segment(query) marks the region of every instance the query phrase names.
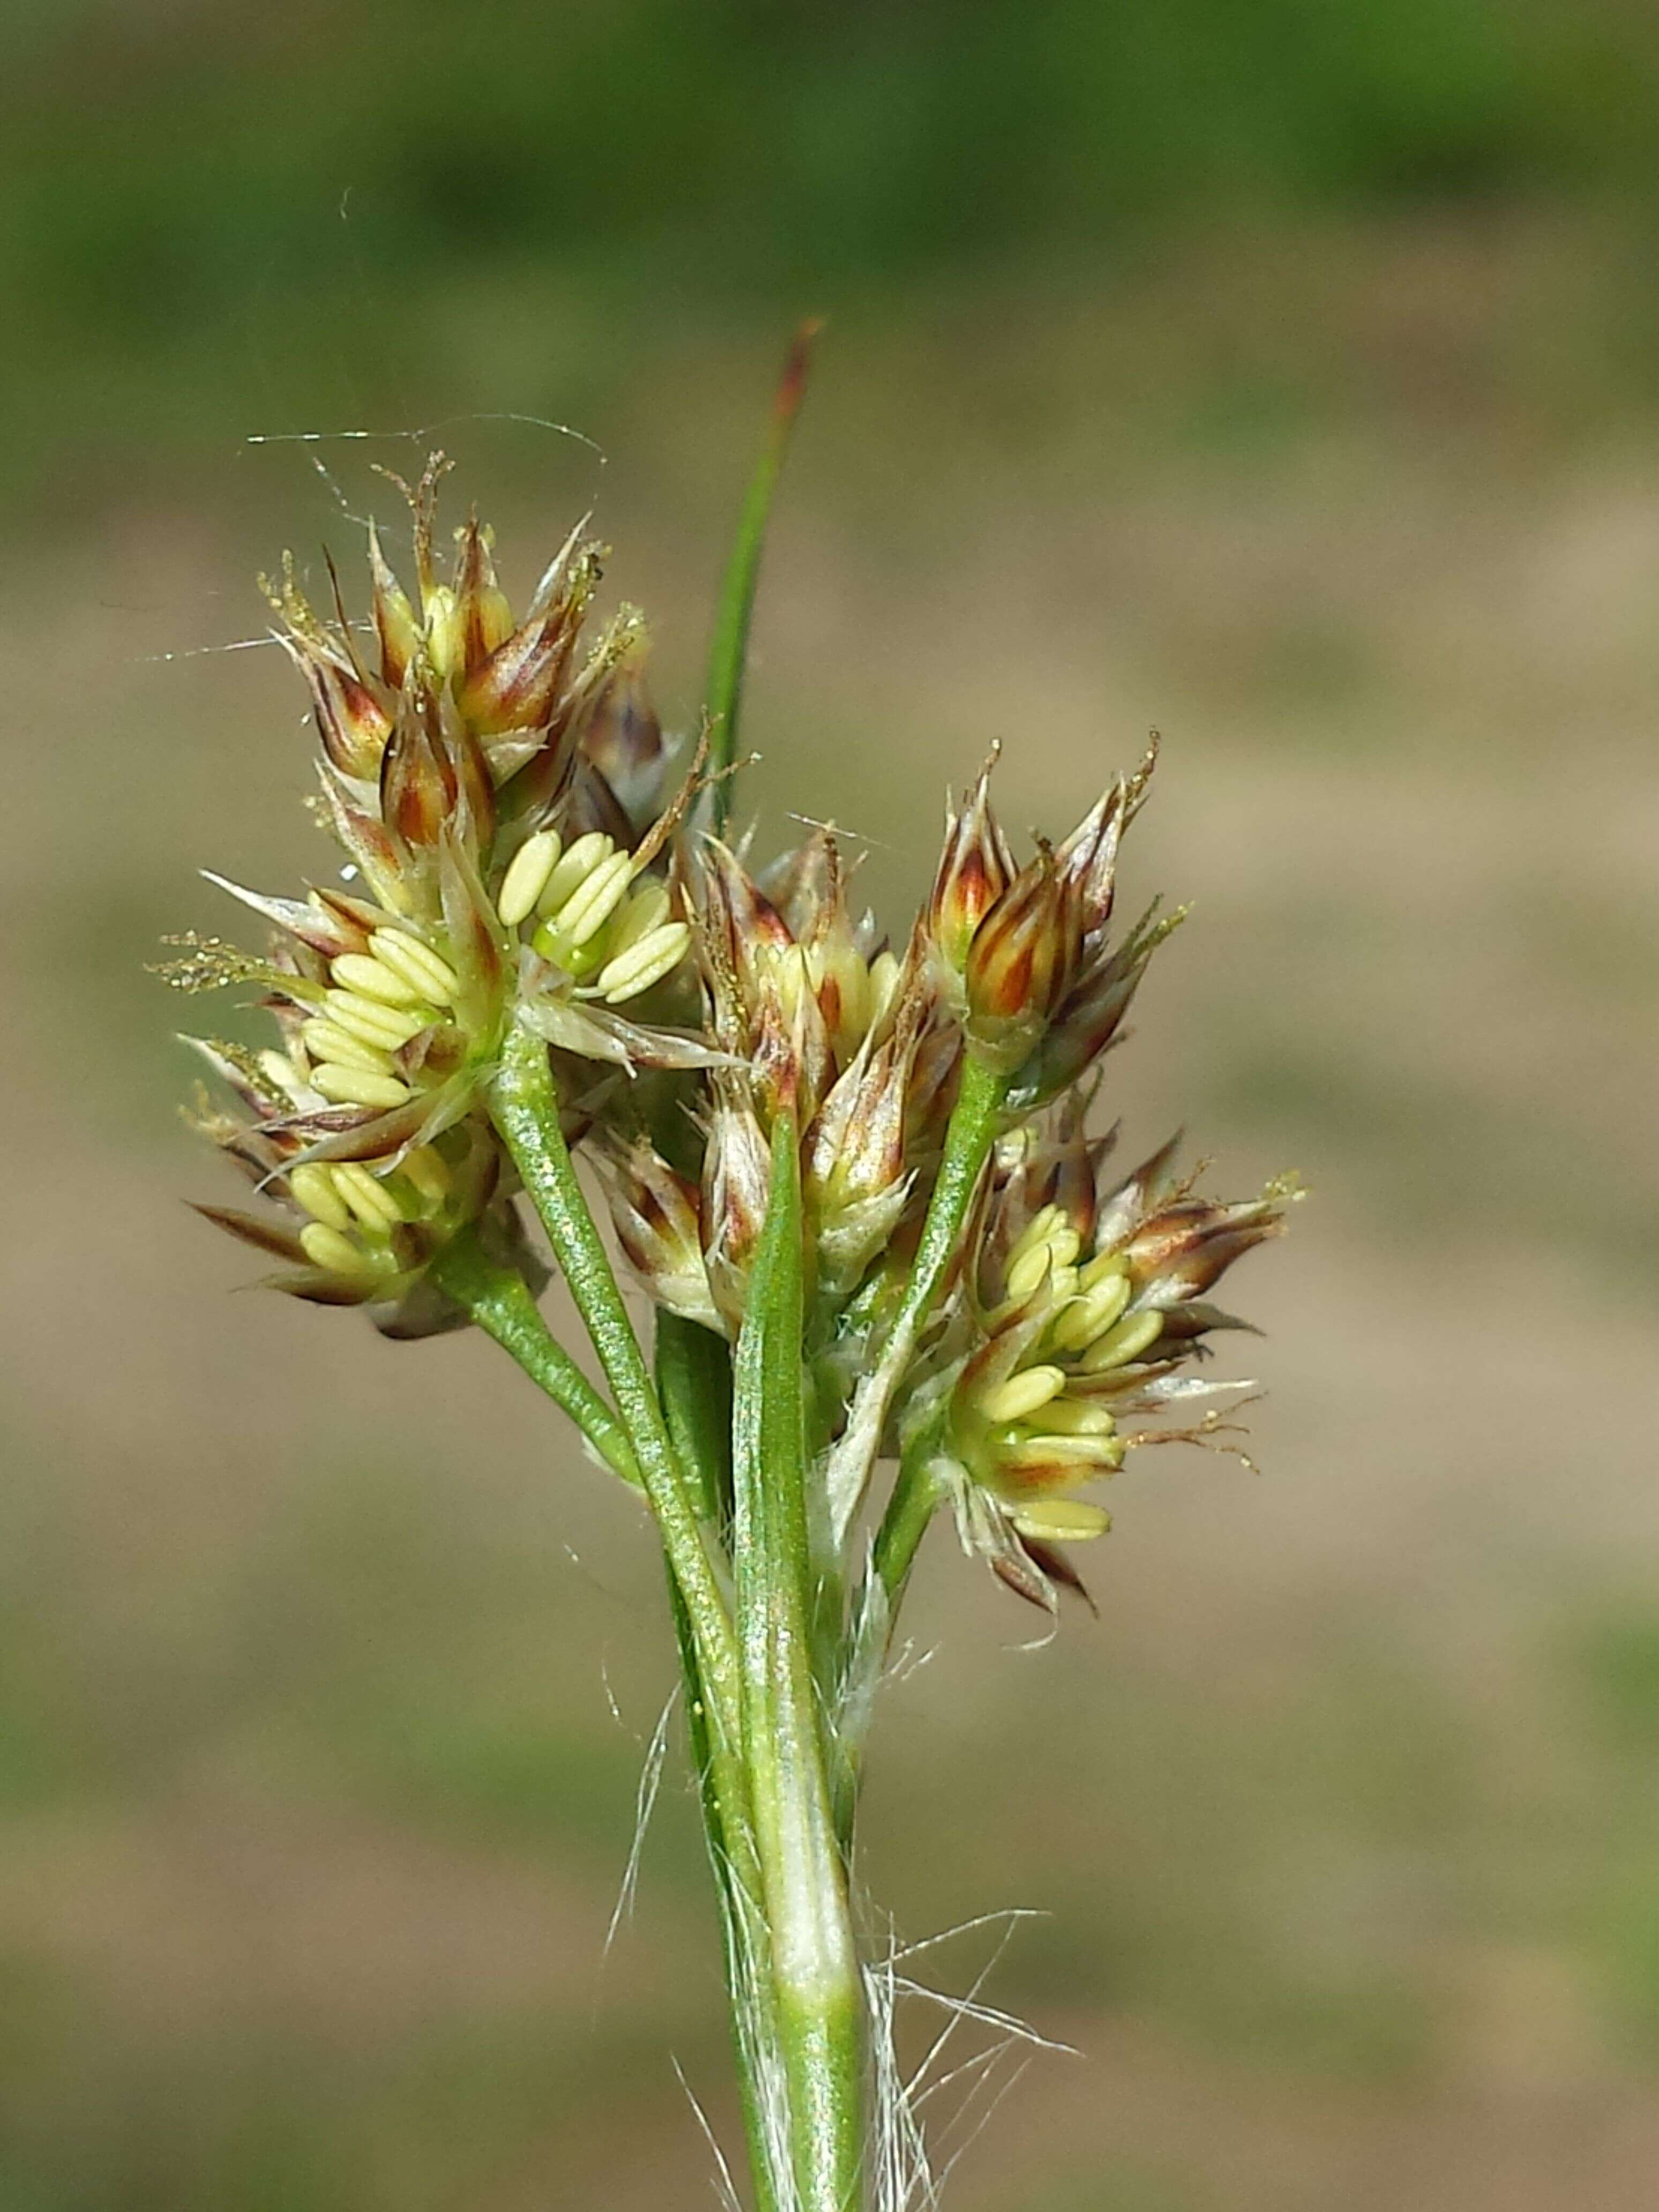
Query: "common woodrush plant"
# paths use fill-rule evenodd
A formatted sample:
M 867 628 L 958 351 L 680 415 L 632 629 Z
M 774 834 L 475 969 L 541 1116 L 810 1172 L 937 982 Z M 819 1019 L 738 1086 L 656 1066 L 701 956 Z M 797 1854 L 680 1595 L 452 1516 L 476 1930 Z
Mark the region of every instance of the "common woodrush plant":
M 887 2049 L 891 1992 L 861 1944 L 853 1856 L 865 1747 L 917 1547 L 938 1516 L 1019 1596 L 1049 1613 L 1080 1581 L 1071 1550 L 1109 1526 L 1093 1491 L 1139 1448 L 1182 1437 L 1236 1449 L 1204 1367 L 1213 1334 L 1238 1326 L 1208 1295 L 1232 1261 L 1283 1227 L 1291 1181 L 1237 1204 L 1202 1196 L 1167 1144 L 1125 1174 L 1111 1166 L 1115 1133 L 1090 1133 L 1102 1062 L 1176 914 L 1115 921 L 1120 842 L 1150 793 L 1156 743 L 1060 842 L 1018 858 L 991 806 L 992 759 L 948 813 L 933 886 L 907 938 L 892 940 L 853 901 L 850 867 L 830 829 L 763 862 L 731 830 L 744 656 L 766 517 L 806 375 L 810 326 L 788 361 L 718 608 L 702 735 L 676 752 L 649 704 L 644 622 L 628 606 L 592 629 L 605 550 L 573 529 L 520 613 L 498 582 L 490 532 L 470 518 L 439 568 L 440 456 L 410 488 L 411 590 L 369 526 L 369 622 L 353 623 L 331 565 L 319 613 L 289 563 L 268 590 L 319 739 L 318 822 L 341 853 L 301 897 L 272 896 L 211 879 L 272 927 L 262 953 L 192 936 L 160 971 L 181 991 L 251 985 L 276 1029 L 267 1048 L 192 1039 L 231 1105 L 202 1090 L 191 1117 L 252 1184 L 256 1205 L 200 1210 L 282 1264 L 270 1282 L 306 1301 L 364 1309 L 386 1336 L 410 1340 L 471 1322 L 510 1355 L 648 1510 L 664 1553 L 688 1737 L 720 1911 L 754 2203 L 759 2212 L 840 2212 L 933 2200 L 933 2184 Z M 537 1302 L 550 1274 L 538 1228 L 592 1341 L 603 1392 L 549 1330 Z

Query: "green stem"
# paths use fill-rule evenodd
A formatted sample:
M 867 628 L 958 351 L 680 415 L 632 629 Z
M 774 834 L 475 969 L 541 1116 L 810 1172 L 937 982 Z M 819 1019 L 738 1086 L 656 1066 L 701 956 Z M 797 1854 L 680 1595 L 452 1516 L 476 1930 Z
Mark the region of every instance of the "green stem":
M 454 1237 L 433 1263 L 433 1281 L 470 1316 L 570 1418 L 613 1471 L 635 1487 L 641 1487 L 640 1474 L 628 1435 L 615 1413 L 550 1331 L 520 1272 L 489 1261 L 470 1230 Z
M 522 1025 L 513 1026 L 503 1047 L 492 1101 L 495 1119 L 540 1218 L 607 1377 L 693 1629 L 702 1679 L 715 1725 L 714 1762 L 724 1802 L 735 1811 L 742 1803 L 741 1778 L 736 1768 L 740 1717 L 737 1644 L 712 1561 L 632 1324 L 560 1128 L 557 1096 L 544 1043 Z
M 798 1137 L 793 1115 L 782 1112 L 774 1123 L 772 1182 L 734 1368 L 733 1541 L 743 1685 L 744 1729 L 800 2212 L 855 2212 L 864 2174 L 862 1992 L 842 1859 L 827 1782 L 811 1649 L 811 1557 L 805 1494 L 805 1457 L 802 1377 L 803 1287 Z
M 671 1567 L 665 1577 L 681 1664 L 689 1741 L 696 1779 L 707 1850 L 719 1905 L 735 2067 L 757 2212 L 785 2212 L 789 2195 L 790 2174 L 779 2171 L 781 2147 L 768 2130 L 766 2098 L 760 2071 L 763 2054 L 777 2046 L 775 2011 L 763 1948 L 764 1931 L 754 1893 L 755 1871 L 743 1872 L 750 1855 L 750 1838 L 739 1838 L 735 1859 L 714 1779 L 710 1734 L 690 1622 Z
M 856 1389 L 845 1430 L 829 1458 L 824 1475 L 836 1551 L 842 1552 L 873 1468 L 891 1401 L 910 1362 L 923 1323 L 954 1260 L 1012 1079 L 970 1055 L 966 1061 L 915 1256 L 878 1364 Z M 888 1518 L 911 1511 L 902 1473 L 888 1510 Z
M 904 1340 L 907 1355 L 955 1252 L 1011 1085 L 1011 1078 L 969 1055 L 950 1121 L 941 1162 L 895 1335 Z M 906 1452 L 876 1539 L 874 1557 L 890 1598 L 890 1632 L 914 1559 L 942 1495 L 928 1470 L 931 1455 L 923 1451 Z
M 907 1441 L 889 1510 L 878 1531 L 858 1595 L 834 1703 L 832 1778 L 837 1828 L 849 1864 L 866 1742 L 893 1632 L 915 1554 L 935 1512 L 948 1493 L 937 1472 L 944 1419 L 937 1417 Z
M 777 2049 L 777 2027 L 752 1833 L 729 1834 L 715 1782 L 710 1733 L 690 1622 L 671 1570 L 667 1582 L 684 1684 L 689 1741 L 720 1916 L 736 2073 L 758 2212 L 786 2212 L 791 2187 L 787 2148 L 769 2129 L 762 2071 L 765 2057 Z M 656 1315 L 655 1368 L 657 1388 L 678 1455 L 697 1493 L 702 1516 L 730 1530 L 732 1497 L 732 1367 L 728 1346 L 705 1328 L 660 1309 Z
M 709 1730 L 690 1624 L 671 1571 L 667 1583 L 684 1681 L 689 1736 L 708 1852 L 720 1911 L 735 2065 L 758 2212 L 782 2212 L 787 2202 L 789 2173 L 777 2171 L 780 2146 L 768 2131 L 760 2068 L 763 2053 L 775 2048 L 776 2028 L 750 1837 L 739 1838 L 735 1856 L 714 1783 Z M 702 1517 L 729 1532 L 732 1506 L 732 1365 L 727 1344 L 705 1328 L 659 1308 L 657 1312 L 654 1365 L 658 1391 L 679 1461 L 696 1491 Z
M 1012 1078 L 969 1054 L 964 1066 L 957 1097 L 948 1126 L 940 1164 L 901 1310 L 901 1322 L 915 1328 L 926 1316 L 956 1252 L 1012 1082 Z
M 693 1486 L 700 1517 L 728 1538 L 732 1510 L 731 1431 L 732 1395 L 731 1357 L 727 1343 L 706 1328 L 661 1308 L 656 1312 L 654 1368 L 657 1389 L 678 1459 Z
M 873 1550 L 873 1566 L 887 1593 L 890 1635 L 918 1548 L 945 1492 L 930 1471 L 935 1440 L 930 1435 L 925 1449 L 905 1454 L 888 1510 L 878 1530 Z
M 735 758 L 750 627 L 768 518 L 806 382 L 812 343 L 821 325 L 811 319 L 798 328 L 776 391 L 771 420 L 746 495 L 736 537 L 720 588 L 708 664 L 707 703 L 710 728 L 711 807 L 715 829 L 723 830 L 731 808 L 732 769 Z
M 710 1729 L 691 1623 L 672 1567 L 666 1577 L 682 1669 L 688 1731 L 710 1860 L 719 1895 L 738 2077 L 757 2194 L 757 2212 L 783 2212 L 756 2064 L 758 2048 L 775 2043 L 776 2029 L 768 1973 L 744 1966 L 752 1952 L 758 1877 L 748 1838 L 729 1836 L 716 1785 Z M 522 1274 L 489 1261 L 470 1231 L 448 1244 L 432 1267 L 434 1279 L 568 1413 L 617 1473 L 637 1488 L 641 1480 L 631 1443 L 613 1411 L 549 1332 Z M 699 1480 L 714 1484 L 722 1455 L 729 1469 L 730 1368 L 723 1343 L 688 1324 L 718 1354 L 726 1378 L 722 1410 L 712 1363 L 694 1346 L 659 1363 L 692 1387 L 672 1382 L 665 1395 L 676 1438 Z M 739 1886 L 746 1880 L 750 1902 Z

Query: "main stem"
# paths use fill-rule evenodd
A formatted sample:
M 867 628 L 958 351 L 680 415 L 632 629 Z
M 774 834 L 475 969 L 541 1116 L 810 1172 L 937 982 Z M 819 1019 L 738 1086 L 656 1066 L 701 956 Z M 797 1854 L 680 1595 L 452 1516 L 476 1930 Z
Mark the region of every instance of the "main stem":
M 865 2176 L 863 1991 L 823 1753 L 824 1711 L 812 1665 L 811 1557 L 805 1494 L 805 1447 L 802 1383 L 802 1230 L 797 1133 L 792 1114 L 776 1115 L 769 1203 L 734 1366 L 733 1535 L 743 1690 L 744 1741 L 762 1877 L 798 2205 L 802 2212 L 857 2212 Z
M 766 2087 L 767 2057 L 777 2049 L 777 2028 L 759 1896 L 758 1867 L 754 1868 L 748 1888 L 739 1888 L 712 1772 L 710 1737 L 690 1624 L 671 1569 L 666 1580 L 682 1671 L 690 1748 L 720 1915 L 736 2072 L 758 2212 L 787 2212 L 791 2189 L 789 2145 L 769 2103 Z M 732 1505 L 732 1370 L 728 1346 L 710 1332 L 659 1307 L 655 1316 L 654 1371 L 657 1390 L 680 1463 L 691 1480 L 703 1520 L 729 1531 Z
M 787 1117 L 739 1360 L 734 1415 L 734 1542 L 738 1621 L 733 1632 L 697 1510 L 720 1489 L 719 1454 L 696 1450 L 708 1413 L 684 1421 L 686 1391 L 675 1391 L 677 1448 L 559 1127 L 557 1097 L 544 1043 L 520 1028 L 506 1043 L 492 1102 L 495 1120 L 537 1209 L 599 1358 L 665 1544 L 707 1830 L 719 1887 L 746 2118 L 761 2212 L 857 2212 L 864 2170 L 861 1983 L 824 1773 L 819 1704 L 811 1665 L 801 1418 L 800 1224 L 797 1141 Z

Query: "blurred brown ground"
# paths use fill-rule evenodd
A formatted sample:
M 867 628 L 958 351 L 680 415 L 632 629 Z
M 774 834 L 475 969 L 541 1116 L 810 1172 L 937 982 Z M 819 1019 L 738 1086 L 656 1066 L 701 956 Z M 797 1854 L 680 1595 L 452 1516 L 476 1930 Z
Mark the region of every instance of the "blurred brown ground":
M 958 2212 L 1546 2212 L 1650 2203 L 1659 2160 L 1659 1495 L 1653 1478 L 1659 954 L 1659 451 L 1619 410 L 1569 404 L 1610 305 L 1594 230 L 1469 217 L 1243 235 L 1103 289 L 931 296 L 831 334 L 769 551 L 748 716 L 767 835 L 794 808 L 868 836 L 870 891 L 898 930 L 927 874 L 942 794 L 1001 736 L 1006 816 L 1059 830 L 1158 723 L 1167 753 L 1127 862 L 1128 894 L 1191 897 L 1108 1085 L 1133 1149 L 1184 1122 L 1229 1190 L 1295 1164 L 1316 1197 L 1236 1287 L 1268 1335 L 1235 1360 L 1272 1390 L 1251 1416 L 1261 1477 L 1199 1454 L 1146 1455 L 1118 1485 L 1116 1531 L 1089 1563 L 1102 1611 L 1027 1653 L 1028 1620 L 937 1534 L 915 1599 L 918 1668 L 890 1693 L 871 1779 L 866 1885 L 911 1938 L 1002 1905 L 1031 1908 L 985 1991 L 1082 2055 L 1038 2057 L 956 2172 Z M 162 930 L 227 920 L 193 868 L 280 885 L 310 860 L 298 700 L 274 653 L 155 658 L 259 633 L 252 574 L 282 547 L 356 539 L 300 447 L 234 452 L 177 501 L 111 501 L 79 532 L 0 548 L 9 717 L 5 1032 L 15 1066 L 1 1360 L 9 1474 L 0 1495 L 0 2199 L 8 2211 L 508 2212 L 699 2204 L 712 2170 L 668 2053 L 730 2134 L 712 1929 L 690 1809 L 672 1767 L 631 1920 L 603 1959 L 643 1753 L 671 1676 L 647 1531 L 479 1342 L 389 1347 L 353 1322 L 240 1291 L 249 1267 L 179 1203 L 216 1176 L 172 1116 L 189 1072 L 167 1034 L 183 1009 L 140 971 Z M 449 434 L 519 585 L 594 495 L 619 590 L 653 614 L 664 704 L 690 711 L 710 586 L 771 365 L 763 349 L 669 336 L 593 420 L 610 465 L 543 432 L 474 424 Z M 995 1940 L 984 1930 L 937 1954 L 939 1978 L 965 1987 Z M 361 447 L 326 449 L 356 513 L 371 495 Z

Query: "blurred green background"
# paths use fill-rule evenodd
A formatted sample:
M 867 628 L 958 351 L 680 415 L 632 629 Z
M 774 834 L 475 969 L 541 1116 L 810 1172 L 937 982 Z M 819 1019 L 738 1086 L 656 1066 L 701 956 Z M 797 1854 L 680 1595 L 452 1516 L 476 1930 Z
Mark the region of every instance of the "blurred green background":
M 1030 1908 L 985 1991 L 1082 2053 L 1036 2063 L 956 2171 L 958 2212 L 1541 2212 L 1650 2203 L 1659 2157 L 1659 1496 L 1653 1479 L 1659 975 L 1659 15 L 1627 0 L 1024 0 L 384 6 L 7 0 L 0 123 L 0 612 L 9 680 L 5 1041 L 14 1066 L 0 1360 L 0 2209 L 16 2212 L 516 2212 L 706 2203 L 712 2166 L 669 2059 L 730 2127 L 706 1881 L 677 1773 L 657 1809 L 635 1912 L 604 1957 L 644 1751 L 672 1674 L 647 1534 L 477 1342 L 389 1347 L 348 1319 L 236 1293 L 249 1268 L 178 1202 L 216 1176 L 173 1119 L 188 1074 L 145 961 L 163 929 L 224 922 L 196 866 L 279 887 L 313 861 L 300 702 L 276 654 L 200 651 L 262 635 L 256 568 L 337 546 L 427 441 L 246 441 L 441 423 L 520 590 L 587 503 L 617 549 L 611 581 L 653 614 L 663 703 L 690 720 L 713 584 L 786 330 L 806 309 L 831 319 L 769 556 L 749 708 L 766 834 L 799 811 L 868 834 L 867 884 L 897 929 L 925 881 L 941 793 L 1002 736 L 1007 817 L 1061 829 L 1156 721 L 1168 750 L 1127 876 L 1197 903 L 1155 970 L 1110 1091 L 1140 1151 L 1183 1121 L 1234 1190 L 1293 1163 L 1317 1188 L 1291 1241 L 1249 1267 L 1260 1480 L 1198 1455 L 1142 1455 L 1092 1572 L 1103 1613 L 1027 1654 L 1028 1620 L 939 1536 L 920 1577 L 915 1670 L 891 1692 L 872 1775 L 866 1883 L 908 1938 L 1002 1905 Z M 985 1930 L 933 1955 L 939 1980 L 966 1987 L 995 1945 Z

